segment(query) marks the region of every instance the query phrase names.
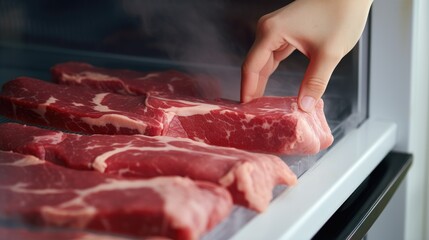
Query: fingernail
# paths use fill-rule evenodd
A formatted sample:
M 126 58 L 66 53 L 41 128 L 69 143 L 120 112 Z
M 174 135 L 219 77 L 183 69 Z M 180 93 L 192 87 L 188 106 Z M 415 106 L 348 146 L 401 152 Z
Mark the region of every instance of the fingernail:
M 301 100 L 301 107 L 303 111 L 307 112 L 311 112 L 313 110 L 315 103 L 315 99 L 313 97 L 309 96 L 304 96 Z

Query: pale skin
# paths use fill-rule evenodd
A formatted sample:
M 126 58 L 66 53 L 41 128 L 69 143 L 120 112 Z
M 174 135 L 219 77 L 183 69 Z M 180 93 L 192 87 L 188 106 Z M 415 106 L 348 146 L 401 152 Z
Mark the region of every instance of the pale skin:
M 286 6 L 260 18 L 257 28 L 255 41 L 248 54 L 242 66 L 241 91 L 241 102 L 248 102 L 263 95 L 269 77 L 276 69 L 280 62 L 286 59 L 293 51 L 298 50 L 310 59 L 298 94 L 299 107 L 304 111 L 309 112 L 313 110 L 315 104 L 323 95 L 333 71 L 340 61 L 357 43 L 363 31 L 368 15 L 373 0 L 296 0 Z

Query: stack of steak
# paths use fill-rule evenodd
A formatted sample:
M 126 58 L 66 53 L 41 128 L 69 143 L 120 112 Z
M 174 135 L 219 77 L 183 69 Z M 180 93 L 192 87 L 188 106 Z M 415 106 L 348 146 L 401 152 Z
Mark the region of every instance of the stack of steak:
M 0 124 L 0 216 L 10 219 L 19 219 L 31 224 L 106 232 L 138 237 L 161 236 L 176 239 L 197 239 L 225 218 L 235 203 L 259 212 L 265 210 L 272 198 L 272 190 L 277 184 L 294 185 L 297 177 L 277 155 L 298 154 L 314 154 L 331 145 L 333 140 L 323 112 L 323 103 L 321 99 L 312 113 L 305 113 L 298 109 L 295 97 L 265 97 L 243 104 L 215 97 L 211 81 L 176 71 L 154 72 L 147 73 L 127 70 L 102 69 L 85 63 L 71 63 L 56 64 L 51 70 L 55 83 L 24 77 L 4 83 L 0 97 L 0 113 L 11 119 L 41 127 L 10 123 Z

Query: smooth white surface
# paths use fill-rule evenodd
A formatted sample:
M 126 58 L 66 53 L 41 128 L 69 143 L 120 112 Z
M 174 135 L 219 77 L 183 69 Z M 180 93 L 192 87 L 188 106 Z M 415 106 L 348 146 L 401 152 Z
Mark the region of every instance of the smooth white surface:
M 413 12 L 412 56 L 411 69 L 411 105 L 410 122 L 409 151 L 413 153 L 414 157 L 413 168 L 410 169 L 407 181 L 405 221 L 405 235 L 404 239 L 429 239 L 428 220 L 429 216 L 428 207 L 428 188 L 429 186 L 427 181 L 429 156 L 427 151 L 428 147 L 428 124 L 429 120 L 428 116 L 429 102 L 429 49 L 428 45 L 429 41 L 429 5 L 428 0 L 414 1 Z
M 395 150 L 408 152 L 409 135 L 411 91 L 410 81 L 411 57 L 412 1 L 406 0 L 377 0 L 373 2 L 372 9 L 370 68 L 370 80 L 369 117 L 376 119 L 384 119 L 396 122 L 398 129 L 397 141 L 395 145 Z M 402 190 L 393 196 L 390 202 L 369 231 L 367 235 L 367 240 L 392 239 L 403 239 L 405 228 L 405 190 Z
M 374 119 L 381 119 L 395 122 L 398 126 L 397 142 L 395 145 L 395 150 L 402 151 L 406 151 L 408 144 L 410 105 L 410 87 L 411 51 L 412 1 L 406 0 L 375 0 L 372 6 L 371 40 L 370 67 L 370 81 L 369 116 Z
M 372 11 L 371 40 L 370 92 L 370 117 L 377 119 L 388 119 L 395 122 L 398 127 L 397 143 L 395 145 L 395 150 L 402 151 L 408 151 L 409 136 L 410 96 L 411 93 L 410 88 L 411 50 L 412 2 L 405 0 L 378 0 L 373 2 Z M 403 239 L 405 226 L 405 190 L 402 190 L 402 196 L 401 191 L 394 195 L 384 211 L 377 220 L 367 234 L 368 240 L 389 239 Z
M 342 139 L 309 170 L 299 180 L 297 185 L 288 189 L 273 201 L 267 211 L 251 220 L 244 228 L 231 238 L 235 240 L 268 239 L 310 239 L 368 175 L 392 148 L 395 143 L 396 125 L 392 123 L 383 121 L 375 121 L 370 119 L 357 129 L 353 130 Z
M 400 188 L 368 234 L 368 240 L 389 239 L 429 239 L 427 231 L 429 212 L 427 212 L 427 190 L 428 160 L 427 150 L 428 146 L 428 110 L 429 99 L 428 72 L 429 64 L 428 59 L 429 53 L 428 49 L 429 13 L 427 0 L 378 0 L 373 2 L 372 15 L 371 48 L 370 85 L 370 119 L 385 119 L 395 122 L 398 127 L 397 142 L 394 149 L 400 151 L 413 153 L 413 164 L 407 175 L 406 182 Z

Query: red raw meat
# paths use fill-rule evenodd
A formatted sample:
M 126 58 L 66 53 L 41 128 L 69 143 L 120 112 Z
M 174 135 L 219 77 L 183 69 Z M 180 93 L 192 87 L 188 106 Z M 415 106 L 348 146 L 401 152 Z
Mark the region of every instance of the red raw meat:
M 244 104 L 222 100 L 214 101 L 190 99 L 175 99 L 158 96 L 147 96 L 146 107 L 154 109 L 160 109 L 170 116 L 169 128 L 165 135 L 170 136 L 188 138 L 214 145 L 232 147 L 251 151 L 293 155 L 314 154 L 330 146 L 334 140 L 324 115 L 323 108 L 323 99 L 317 102 L 315 109 L 312 113 L 303 112 L 298 107 L 296 97 L 263 97 Z
M 109 69 L 97 67 L 86 63 L 76 62 L 68 62 L 55 65 L 51 69 L 53 79 L 59 83 L 71 85 L 87 85 L 93 88 L 111 92 L 115 92 L 124 94 L 143 95 L 149 92 L 153 94 L 161 95 L 190 96 L 194 97 L 213 98 L 219 97 L 219 89 L 215 80 L 203 75 L 192 75 L 174 70 L 161 71 L 157 72 L 147 72 L 119 69 Z
M 97 91 L 76 86 L 71 86 L 59 85 L 31 78 L 22 77 L 6 83 L 0 96 L 0 112 L 7 117 L 30 123 L 49 126 L 76 132 L 108 134 L 135 134 L 139 133 L 151 136 L 157 135 L 161 135 L 165 124 L 168 124 L 165 113 L 161 110 L 145 108 L 145 96 L 123 96 L 118 94 L 108 93 L 101 93 Z
M 46 162 L 32 156 L 0 151 L 0 212 L 2 218 L 15 219 L 36 225 L 66 227 L 76 229 L 85 229 L 138 236 L 164 236 L 176 239 L 197 239 L 205 232 L 213 227 L 228 215 L 232 206 L 230 195 L 225 189 L 206 182 L 195 182 L 189 179 L 180 177 L 160 177 L 147 180 L 129 179 L 110 177 L 91 171 L 78 171 L 65 168 Z
M 130 238 L 118 236 L 103 234 L 85 232 L 81 230 L 72 230 L 60 228 L 38 228 L 34 230 L 32 226 L 12 227 L 4 227 L 0 226 L 0 240 L 62 240 L 60 239 L 69 240 L 131 240 Z
M 128 134 L 141 133 L 147 135 L 165 135 L 179 137 L 184 137 L 210 144 L 260 152 L 279 154 L 314 154 L 330 146 L 333 142 L 333 138 L 323 112 L 323 100 L 318 101 L 315 110 L 311 113 L 302 112 L 298 107 L 295 97 L 265 97 L 257 99 L 245 104 L 226 100 L 215 101 L 192 98 L 153 95 L 149 93 L 145 96 L 123 96 L 111 93 L 98 93 L 75 86 L 64 86 L 28 78 L 20 78 L 6 83 L 0 96 L 0 112 L 8 117 L 31 123 L 40 124 L 83 133 L 116 134 Z
M 149 137 L 141 135 L 81 135 L 71 134 L 12 123 L 0 124 L 0 149 L 28 154 L 75 169 L 95 169 L 103 173 L 129 177 L 149 178 L 159 176 L 168 176 L 177 175 L 199 180 L 209 181 L 228 188 L 232 195 L 235 203 L 246 206 L 257 211 L 263 211 L 268 205 L 272 197 L 272 191 L 275 185 L 280 184 L 294 185 L 296 181 L 296 176 L 281 159 L 273 155 L 254 153 L 231 148 L 212 146 L 187 139 L 162 136 L 156 137 Z

